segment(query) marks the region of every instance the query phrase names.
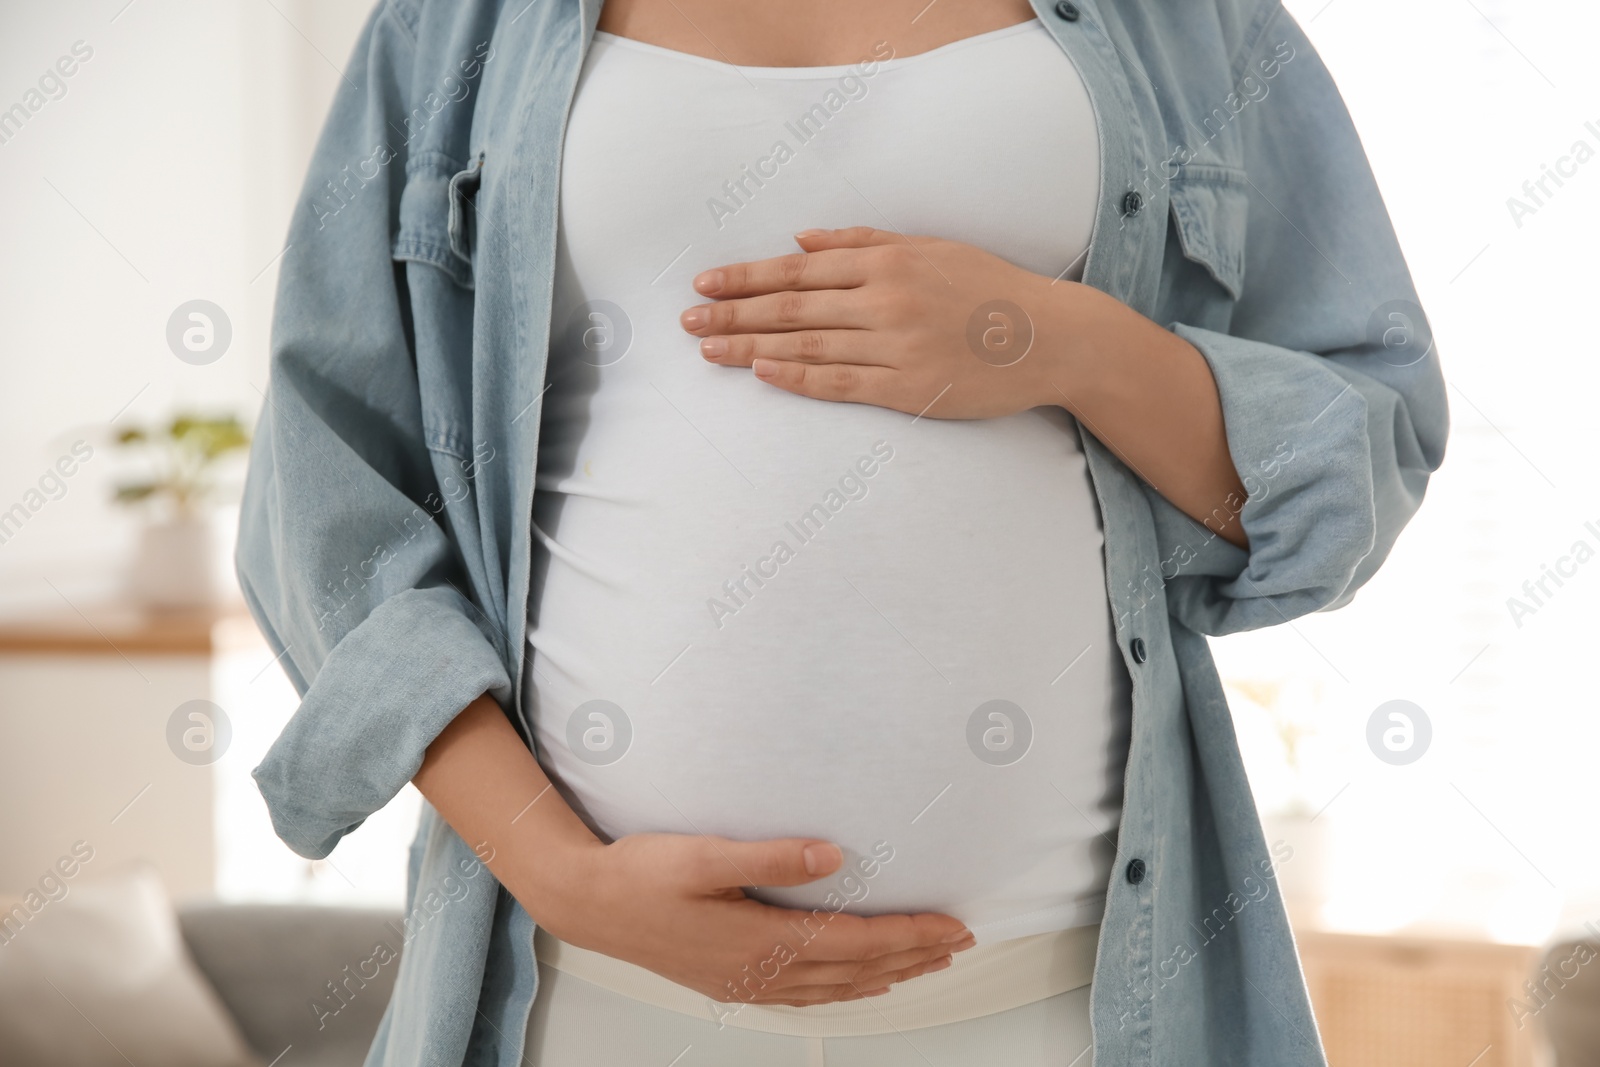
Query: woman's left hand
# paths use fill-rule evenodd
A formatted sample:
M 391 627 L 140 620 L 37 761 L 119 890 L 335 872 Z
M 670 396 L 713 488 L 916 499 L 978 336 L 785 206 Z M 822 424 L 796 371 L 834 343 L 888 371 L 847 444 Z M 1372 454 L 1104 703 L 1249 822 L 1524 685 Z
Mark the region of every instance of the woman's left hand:
M 818 399 L 860 403 L 943 419 L 990 419 L 1045 405 L 1061 406 L 1159 493 L 1188 515 L 1211 526 L 1220 507 L 1229 513 L 1217 532 L 1241 548 L 1249 545 L 1237 516 L 1247 495 L 1228 448 L 1218 387 L 1206 359 L 1193 344 L 1097 288 L 1031 273 L 981 249 L 957 241 L 856 227 L 796 234 L 802 253 L 718 267 L 695 276 L 695 289 L 716 301 L 686 310 L 682 327 L 700 338 L 703 357 L 714 363 L 753 368 L 757 376 L 790 392 Z
M 1037 335 L 1046 321 L 1060 315 L 1063 304 L 1093 290 L 1039 276 L 969 244 L 932 237 L 907 237 L 867 226 L 795 235 L 805 252 L 718 267 L 695 276 L 695 290 L 716 300 L 687 310 L 680 319 L 685 329 L 701 339 L 702 357 L 720 365 L 752 367 L 758 377 L 790 392 L 825 400 L 864 403 L 947 420 L 1000 417 L 1041 405 L 1062 403 L 1047 347 Z

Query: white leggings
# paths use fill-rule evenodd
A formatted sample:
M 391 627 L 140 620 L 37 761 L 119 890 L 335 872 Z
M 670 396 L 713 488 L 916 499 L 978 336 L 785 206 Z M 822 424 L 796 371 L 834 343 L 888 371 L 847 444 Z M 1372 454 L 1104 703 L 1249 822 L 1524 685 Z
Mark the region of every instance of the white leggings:
M 537 1067 L 990 1067 L 1093 1067 L 1089 985 L 1016 1008 L 959 1022 L 878 1035 L 824 1038 L 792 1036 L 725 1026 L 636 1000 L 540 963 L 539 987 L 529 1020 L 525 1063 Z

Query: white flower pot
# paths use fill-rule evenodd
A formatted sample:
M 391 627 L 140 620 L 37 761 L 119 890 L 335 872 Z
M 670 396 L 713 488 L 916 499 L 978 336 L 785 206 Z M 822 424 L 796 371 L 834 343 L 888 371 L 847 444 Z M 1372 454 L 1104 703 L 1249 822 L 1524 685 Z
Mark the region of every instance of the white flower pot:
M 193 609 L 214 606 L 220 600 L 222 591 L 217 575 L 218 567 L 215 527 L 209 516 L 195 514 L 174 516 L 147 522 L 140 530 L 129 576 L 129 592 L 134 600 L 145 606 L 162 609 Z

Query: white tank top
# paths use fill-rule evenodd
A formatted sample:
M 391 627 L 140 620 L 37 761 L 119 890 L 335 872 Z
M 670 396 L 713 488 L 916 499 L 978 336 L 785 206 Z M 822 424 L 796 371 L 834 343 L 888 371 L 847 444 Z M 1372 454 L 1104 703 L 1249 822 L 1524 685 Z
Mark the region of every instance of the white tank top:
M 525 690 L 542 767 L 603 840 L 646 830 L 750 839 L 812 835 L 841 845 L 847 867 L 809 886 L 755 891 L 767 903 L 868 914 L 941 910 L 965 921 L 983 943 L 1099 922 L 1113 854 L 1127 748 L 1130 684 L 1115 644 L 1104 577 L 1100 518 L 1074 420 L 1054 406 L 989 420 L 953 421 L 787 395 L 744 370 L 707 364 L 677 318 L 700 298 L 690 279 L 713 266 L 794 252 L 796 230 L 861 224 L 970 242 L 1040 275 L 1078 277 L 1098 198 L 1098 144 L 1090 102 L 1071 62 L 1036 19 L 912 56 L 822 68 L 739 67 L 599 32 L 586 59 L 564 140 L 552 335 L 534 505 L 535 553 Z

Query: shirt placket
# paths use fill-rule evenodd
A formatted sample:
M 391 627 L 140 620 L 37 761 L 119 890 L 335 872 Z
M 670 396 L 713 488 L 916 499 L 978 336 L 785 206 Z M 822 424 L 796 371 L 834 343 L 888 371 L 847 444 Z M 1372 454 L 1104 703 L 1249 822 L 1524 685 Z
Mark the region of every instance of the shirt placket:
M 1111 1065 L 1149 1063 L 1152 1057 L 1151 1001 L 1138 995 L 1152 980 L 1155 886 L 1161 874 L 1156 858 L 1157 810 L 1152 733 L 1170 726 L 1172 679 L 1164 668 L 1172 662 L 1156 559 L 1158 553 L 1147 501 L 1133 473 L 1091 434 L 1082 435 L 1105 530 L 1106 582 L 1116 637 L 1132 682 L 1132 726 L 1116 859 L 1113 865 L 1095 984 L 1096 1062 Z M 1095 229 L 1082 280 L 1145 313 L 1154 309 L 1167 210 L 1164 186 L 1147 181 L 1152 160 L 1159 159 L 1161 121 L 1149 83 L 1112 40 L 1095 0 L 1034 1 L 1038 16 L 1076 66 L 1088 88 L 1095 113 L 1099 144 L 1100 182 Z

